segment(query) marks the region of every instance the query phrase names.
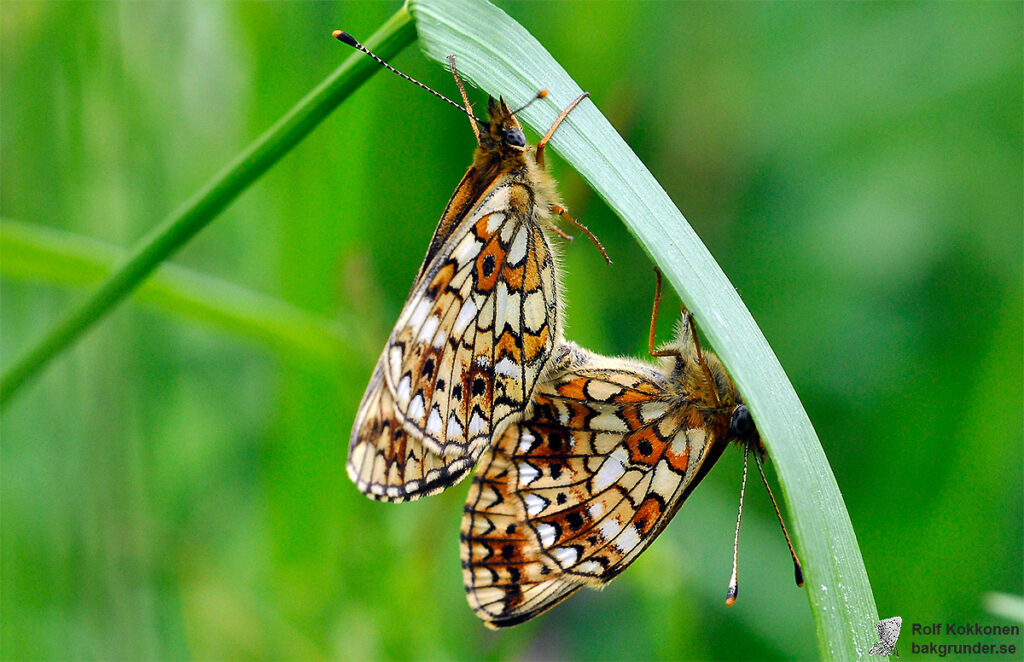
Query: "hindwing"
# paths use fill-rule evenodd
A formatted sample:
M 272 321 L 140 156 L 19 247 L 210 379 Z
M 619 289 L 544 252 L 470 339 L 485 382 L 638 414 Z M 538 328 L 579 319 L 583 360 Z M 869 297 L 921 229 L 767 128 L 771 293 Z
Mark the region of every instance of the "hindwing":
M 393 399 L 378 367 L 371 380 L 356 420 L 358 435 L 350 445 L 347 466 L 349 476 L 359 490 L 375 499 L 383 501 L 402 501 L 436 493 L 457 482 L 472 468 L 471 459 L 464 457 L 448 457 L 434 453 L 426 448 L 419 439 L 407 432 L 396 415 Z
M 720 451 L 719 440 L 710 437 L 701 415 L 659 370 L 637 361 L 603 357 L 566 342 L 559 350 L 559 359 L 535 393 L 530 417 L 509 427 L 489 458 L 477 471 L 463 517 L 462 550 L 466 588 L 471 607 L 492 627 L 521 623 L 551 608 L 583 585 L 603 585 L 623 571 L 663 529 L 703 474 L 702 465 Z M 511 544 L 511 558 L 495 552 L 494 531 L 503 527 L 518 532 Z M 530 568 L 513 578 L 512 568 Z

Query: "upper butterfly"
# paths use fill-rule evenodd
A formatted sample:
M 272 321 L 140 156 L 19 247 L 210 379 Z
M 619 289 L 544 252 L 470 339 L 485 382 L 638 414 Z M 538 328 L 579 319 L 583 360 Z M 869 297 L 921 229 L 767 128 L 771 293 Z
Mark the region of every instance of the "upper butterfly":
M 453 194 L 441 218 L 409 296 L 384 349 L 357 412 L 350 442 L 347 467 L 350 478 L 365 495 L 383 501 L 406 501 L 438 492 L 462 480 L 481 454 L 529 405 L 535 386 L 548 367 L 553 348 L 561 333 L 559 287 L 554 253 L 543 228 L 557 215 L 567 216 L 557 201 L 553 182 L 543 166 L 543 147 L 566 114 L 587 94 L 575 100 L 533 150 L 528 145 L 521 126 L 503 99 L 489 101 L 489 122 L 478 121 L 465 103 L 478 143 L 473 163 Z M 408 79 L 365 49 L 348 34 L 338 31 L 334 36 L 368 54 L 389 69 Z

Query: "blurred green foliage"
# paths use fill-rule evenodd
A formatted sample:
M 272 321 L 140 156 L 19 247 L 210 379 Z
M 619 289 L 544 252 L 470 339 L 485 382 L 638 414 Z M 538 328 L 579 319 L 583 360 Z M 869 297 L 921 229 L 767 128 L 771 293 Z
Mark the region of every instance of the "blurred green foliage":
M 348 429 L 373 362 L 401 306 L 444 203 L 470 160 L 473 138 L 462 116 L 399 80 L 378 75 L 174 259 L 182 267 L 304 310 L 348 331 L 353 345 L 337 353 L 290 351 L 239 328 L 135 303 L 125 304 L 20 394 L 1 421 L 0 656 L 5 659 L 808 658 L 816 653 L 806 599 L 791 583 L 786 552 L 767 500 L 752 492 L 740 548 L 741 596 L 735 608 L 724 608 L 740 454 L 729 452 L 653 547 L 603 593 L 585 591 L 537 622 L 497 634 L 485 631 L 465 605 L 458 559 L 458 526 L 465 486 L 414 504 L 391 506 L 362 498 L 344 476 Z M 1022 9 L 1019 3 L 748 4 L 749 3 L 503 3 L 583 85 L 677 202 L 744 297 L 807 406 L 846 498 L 882 616 L 902 615 L 905 622 L 1003 622 L 982 610 L 986 592 L 1023 593 L 1022 275 Z M 124 246 L 132 244 L 329 73 L 348 52 L 329 37 L 335 26 L 366 37 L 398 7 L 392 3 L 38 3 L 7 0 L 0 7 L 1 215 Z M 604 353 L 642 353 L 653 283 L 648 259 L 577 175 L 554 160 L 566 206 L 600 235 L 616 262 L 609 268 L 585 241 L 564 247 L 568 337 Z M 0 350 L 5 367 L 84 292 L 73 280 L 23 272 L 3 278 Z M 393 64 L 444 91 L 453 90 L 447 73 L 409 48 Z

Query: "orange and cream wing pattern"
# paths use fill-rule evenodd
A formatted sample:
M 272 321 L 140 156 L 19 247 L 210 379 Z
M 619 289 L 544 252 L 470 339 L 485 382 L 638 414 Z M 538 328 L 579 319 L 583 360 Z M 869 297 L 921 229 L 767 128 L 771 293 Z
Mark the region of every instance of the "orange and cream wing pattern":
M 636 360 L 603 357 L 566 342 L 557 350 L 558 360 L 536 392 L 531 416 L 511 426 L 477 471 L 465 509 L 462 526 L 462 557 L 466 589 L 471 608 L 491 627 L 515 625 L 544 612 L 584 585 L 602 586 L 623 571 L 661 531 L 722 450 L 715 430 L 662 370 Z
M 402 500 L 408 494 L 432 494 L 460 480 L 474 465 L 468 457 L 448 457 L 436 454 L 426 449 L 420 440 L 406 431 L 396 416 L 393 400 L 378 366 L 363 399 L 373 404 L 360 409 L 360 440 L 349 449 L 348 470 L 354 481 L 357 476 L 373 477 L 373 482 L 368 484 L 369 494 L 379 500 Z
M 379 500 L 404 501 L 439 491 L 461 479 L 480 455 L 528 405 L 537 381 L 547 366 L 560 327 L 554 255 L 537 218 L 539 213 L 533 190 L 519 173 L 506 173 L 487 189 L 424 265 L 380 359 L 375 376 L 361 404 L 350 441 L 348 471 L 359 490 Z M 402 453 L 392 446 L 400 428 L 406 441 Z M 400 466 L 403 454 L 416 459 L 411 470 Z

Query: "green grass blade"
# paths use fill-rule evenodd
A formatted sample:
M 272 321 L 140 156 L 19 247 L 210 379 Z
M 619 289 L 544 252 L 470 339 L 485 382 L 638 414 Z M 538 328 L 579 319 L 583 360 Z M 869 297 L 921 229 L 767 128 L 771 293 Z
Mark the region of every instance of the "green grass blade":
M 826 659 L 865 658 L 874 638 L 877 612 L 858 544 L 842 497 L 811 423 L 782 367 L 732 285 L 670 198 L 592 102 L 584 101 L 556 131 L 551 146 L 580 173 L 621 218 L 673 284 L 729 370 L 749 404 L 776 467 L 805 569 L 808 594 L 815 617 L 820 655 Z M 453 0 L 413 0 L 410 5 L 426 55 L 441 62 L 454 53 L 461 73 L 493 96 L 502 95 L 514 106 L 529 100 L 540 88 L 549 90 L 548 100 L 528 107 L 519 116 L 541 134 L 551 125 L 559 111 L 582 91 L 544 48 L 514 20 L 488 3 Z
M 97 289 L 78 305 L 8 369 L 0 381 L 0 406 L 4 406 L 24 383 L 70 345 L 128 295 L 161 263 L 191 239 L 259 177 L 315 128 L 330 112 L 380 68 L 375 63 L 358 53 L 352 53 L 343 64 L 222 170 L 206 185 L 141 240 L 124 263 Z M 391 58 L 414 40 L 415 32 L 408 11 L 403 7 L 367 41 L 367 46 L 378 51 L 382 57 Z
M 318 360 L 338 360 L 344 356 L 372 355 L 375 348 L 368 338 L 357 336 L 362 325 L 329 320 L 312 314 L 282 300 L 174 264 L 164 263 L 138 288 L 133 297 L 156 308 L 233 334 L 265 343 L 281 353 L 296 353 Z M 108 277 L 126 259 L 127 251 L 119 247 L 87 237 L 9 218 L 0 218 L 0 275 L 8 279 L 39 281 L 49 285 L 79 289 L 91 286 Z

